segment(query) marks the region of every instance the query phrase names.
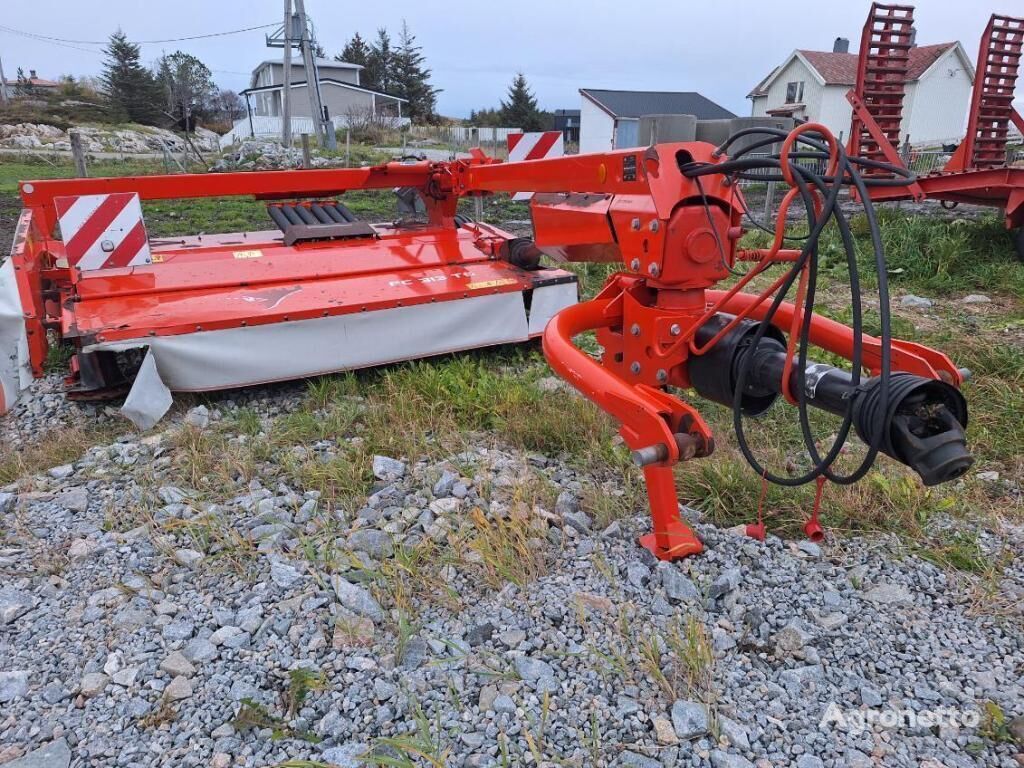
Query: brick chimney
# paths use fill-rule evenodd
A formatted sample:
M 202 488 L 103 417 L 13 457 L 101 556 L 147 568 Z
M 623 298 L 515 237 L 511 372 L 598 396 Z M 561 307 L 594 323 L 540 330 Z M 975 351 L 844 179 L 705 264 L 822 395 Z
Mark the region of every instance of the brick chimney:
M 837 37 L 834 42 L 833 48 L 833 52 L 838 53 L 849 53 L 849 38 Z
M 32 69 L 30 69 L 30 74 L 29 72 L 30 79 L 37 79 L 37 74 L 36 70 Z

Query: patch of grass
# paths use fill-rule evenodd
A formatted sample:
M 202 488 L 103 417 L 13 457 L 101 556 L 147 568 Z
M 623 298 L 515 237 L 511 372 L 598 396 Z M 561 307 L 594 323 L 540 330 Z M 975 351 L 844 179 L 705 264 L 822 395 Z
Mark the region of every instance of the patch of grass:
M 43 436 L 29 443 L 16 446 L 0 445 L 0 485 L 6 485 L 43 472 L 48 469 L 77 461 L 90 447 L 107 443 L 118 433 L 114 426 L 91 424 L 87 426 L 72 426 L 49 431 Z
M 996 291 L 1024 298 L 1024 266 L 1015 255 L 1010 234 L 996 216 L 986 216 L 976 219 L 951 219 L 902 213 L 899 209 L 888 207 L 877 209 L 891 287 L 938 294 L 952 294 L 973 291 Z M 852 221 L 861 273 L 868 285 L 874 285 L 874 256 L 870 249 L 865 217 L 857 216 Z M 837 230 L 830 226 L 822 239 L 821 252 L 826 267 L 834 267 L 841 274 L 845 273 L 845 262 Z
M 312 743 L 317 743 L 321 740 L 309 731 L 297 731 L 289 727 L 285 719 L 272 714 L 263 704 L 247 698 L 240 702 L 239 709 L 231 723 L 236 730 L 242 733 L 267 729 L 271 730 L 273 740 L 280 740 L 290 738 L 297 738 Z
M 988 741 L 998 744 L 1016 742 L 1009 728 L 1009 721 L 999 704 L 988 699 L 982 706 L 982 721 L 979 727 L 979 735 Z
M 172 704 L 167 699 L 161 699 L 157 705 L 152 710 L 139 720 L 139 726 L 144 729 L 155 729 L 175 721 L 179 714 Z
M 489 519 L 480 509 L 474 509 L 470 516 L 473 528 L 465 545 L 477 556 L 471 562 L 479 568 L 482 580 L 494 589 L 499 589 L 509 582 L 522 586 L 535 580 L 548 571 L 543 546 L 533 540 L 538 536 L 531 530 L 527 516 L 514 514 L 507 519 Z
M 623 462 L 620 466 L 622 470 L 621 478 L 617 480 L 614 487 L 598 486 L 590 483 L 584 487 L 580 507 L 593 518 L 596 529 L 602 530 L 614 521 L 626 519 L 644 511 L 647 507 L 646 491 L 641 470 L 632 465 L 628 465 Z
M 301 667 L 289 671 L 289 681 L 286 696 L 287 711 L 286 720 L 294 717 L 310 693 L 326 690 L 328 686 L 323 672 Z
M 973 573 L 983 573 L 990 567 L 990 561 L 981 548 L 977 537 L 963 532 L 954 532 L 944 541 L 923 546 L 918 549 L 918 555 L 942 567 Z
M 324 461 L 313 455 L 300 460 L 289 454 L 284 455 L 283 462 L 287 473 L 303 487 L 318 490 L 323 500 L 334 506 L 353 511 L 362 503 L 373 484 L 372 465 L 372 453 L 362 445 L 347 444 L 338 455 Z
M 704 624 L 695 615 L 686 616 L 685 625 L 673 627 L 666 638 L 668 646 L 673 655 L 673 672 L 684 685 L 687 691 L 710 691 L 714 658 L 710 637 Z
M 75 168 L 70 157 L 50 158 L 44 159 L 35 155 L 0 155 L 0 194 L 17 194 L 19 182 L 35 180 L 74 178 Z M 165 173 L 165 168 L 162 161 L 146 159 L 130 159 L 126 160 L 99 160 L 88 163 L 89 177 L 116 177 L 152 175 Z
M 374 751 L 360 758 L 369 765 L 382 766 L 391 766 L 395 768 L 415 768 L 424 764 L 436 768 L 446 768 L 452 751 L 445 742 L 439 714 L 432 724 L 419 702 L 414 699 L 411 703 L 412 714 L 415 729 L 410 735 L 376 739 Z M 393 751 L 398 757 L 388 756 L 387 751 Z

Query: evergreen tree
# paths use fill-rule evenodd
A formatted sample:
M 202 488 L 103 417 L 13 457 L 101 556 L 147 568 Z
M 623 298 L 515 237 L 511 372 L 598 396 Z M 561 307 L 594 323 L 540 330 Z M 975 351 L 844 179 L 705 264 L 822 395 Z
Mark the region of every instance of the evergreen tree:
M 499 110 L 492 108 L 486 108 L 478 110 L 471 110 L 469 121 L 470 125 L 489 127 L 491 126 L 502 127 L 506 124 L 502 122 L 502 115 Z
M 415 41 L 415 37 L 409 29 L 407 24 L 403 19 L 399 40 L 399 46 L 392 56 L 393 84 L 391 93 L 407 100 L 407 114 L 413 121 L 421 123 L 430 122 L 437 118 L 435 111 L 437 90 L 429 84 L 431 70 L 425 67 L 425 58 Z
M 105 52 L 106 58 L 101 79 L 104 89 L 113 106 L 131 121 L 151 125 L 161 122 L 160 106 L 163 100 L 160 88 L 152 73 L 140 64 L 140 46 L 130 43 L 122 31 L 118 30 L 111 38 Z
M 379 28 L 377 40 L 371 45 L 366 64 L 364 87 L 386 93 L 390 92 L 392 86 L 394 69 L 394 53 L 392 49 L 390 36 L 385 28 Z
M 368 60 L 370 48 L 357 31 L 353 36 L 346 44 L 340 55 L 335 56 L 335 60 L 363 66 L 365 68 L 368 64 Z
M 517 127 L 524 131 L 535 131 L 542 130 L 544 124 L 542 115 L 538 108 L 536 99 L 530 91 L 524 75 L 520 72 L 516 76 L 508 90 L 508 101 L 501 101 L 501 109 L 500 113 L 503 124 L 509 127 Z

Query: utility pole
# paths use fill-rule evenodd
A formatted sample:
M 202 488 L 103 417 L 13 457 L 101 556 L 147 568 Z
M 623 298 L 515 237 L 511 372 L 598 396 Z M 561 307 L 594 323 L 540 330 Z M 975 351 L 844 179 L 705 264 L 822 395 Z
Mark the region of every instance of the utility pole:
M 309 22 L 305 10 L 305 0 L 294 0 L 301 30 L 302 47 L 307 75 L 307 86 L 309 90 L 311 109 L 313 116 L 314 127 L 321 147 L 325 147 L 332 150 L 337 148 L 336 134 L 333 123 L 324 107 L 320 84 L 317 64 L 313 53 Z
M 4 77 L 2 63 L 2 59 L 0 59 L 0 103 L 5 104 L 9 102 L 9 97 L 8 95 L 6 81 Z
M 324 138 L 323 111 L 319 86 L 318 73 L 310 42 L 308 22 L 305 10 L 304 0 L 294 0 L 296 13 L 299 19 L 298 23 L 300 28 L 300 45 L 303 58 L 307 91 L 309 96 L 312 121 L 318 144 L 321 148 L 325 146 Z
M 291 144 L 291 74 L 292 38 L 292 0 L 284 0 L 284 19 L 283 34 L 284 38 L 283 57 L 282 121 L 282 145 L 288 148 Z

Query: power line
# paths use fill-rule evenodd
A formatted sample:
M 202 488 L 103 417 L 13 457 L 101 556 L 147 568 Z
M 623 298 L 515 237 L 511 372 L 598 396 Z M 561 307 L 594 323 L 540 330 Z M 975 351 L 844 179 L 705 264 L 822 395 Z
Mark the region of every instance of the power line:
M 276 22 L 237 29 L 176 38 L 153 40 L 128 41 L 136 45 L 172 43 L 219 37 L 248 32 L 278 26 Z M 0 24 L 0 31 L 42 41 L 68 46 L 72 44 L 83 45 L 107 45 L 109 40 L 100 41 L 69 39 L 49 36 L 17 29 Z

